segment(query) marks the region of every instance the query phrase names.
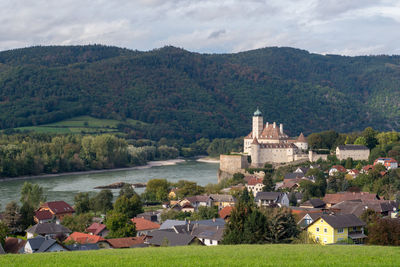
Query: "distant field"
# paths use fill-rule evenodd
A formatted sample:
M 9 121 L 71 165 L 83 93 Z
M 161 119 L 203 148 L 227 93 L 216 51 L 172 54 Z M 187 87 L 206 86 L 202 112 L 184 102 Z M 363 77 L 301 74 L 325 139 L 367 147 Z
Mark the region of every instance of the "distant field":
M 227 246 L 207 247 L 193 246 L 181 247 L 147 248 L 104 250 L 81 252 L 48 253 L 25 255 L 0 255 L 0 266 L 281 266 L 285 267 L 294 266 L 306 267 L 315 266 L 321 267 L 326 266 L 400 266 L 400 247 L 354 246 L 339 245 L 331 246 L 307 245 L 241 245 L 239 246 Z
M 100 119 L 89 116 L 80 116 L 65 120 L 54 123 L 36 126 L 20 127 L 15 129 L 22 130 L 28 130 L 37 132 L 42 133 L 58 133 L 62 134 L 67 133 L 107 133 L 118 132 L 117 126 L 121 121 L 109 119 Z M 147 125 L 147 124 L 136 120 L 128 119 L 124 123 L 135 125 Z

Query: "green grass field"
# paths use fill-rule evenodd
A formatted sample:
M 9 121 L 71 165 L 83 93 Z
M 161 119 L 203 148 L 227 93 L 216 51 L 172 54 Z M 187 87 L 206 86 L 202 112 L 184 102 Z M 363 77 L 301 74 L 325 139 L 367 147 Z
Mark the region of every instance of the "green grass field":
M 117 120 L 107 119 L 100 119 L 89 116 L 80 116 L 54 123 L 36 126 L 20 127 L 15 129 L 22 130 L 26 130 L 33 131 L 41 133 L 57 133 L 61 134 L 72 133 L 109 133 L 118 132 L 117 125 L 122 122 Z M 144 125 L 148 125 L 142 122 L 130 119 L 127 119 L 124 123 L 135 125 L 139 124 Z
M 104 250 L 81 252 L 61 252 L 24 255 L 0 255 L 0 266 L 281 266 L 286 267 L 290 266 L 303 267 L 316 266 L 320 267 L 329 266 L 400 266 L 400 247 L 354 246 L 337 245 L 331 246 L 309 245 L 241 245 L 239 246 L 227 246 L 207 247 L 201 246 L 173 247 Z

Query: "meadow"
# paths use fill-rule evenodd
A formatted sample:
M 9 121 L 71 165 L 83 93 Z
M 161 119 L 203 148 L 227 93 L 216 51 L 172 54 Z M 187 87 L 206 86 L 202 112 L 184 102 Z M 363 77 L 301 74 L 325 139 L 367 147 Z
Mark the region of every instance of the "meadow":
M 291 245 L 278 244 L 274 245 L 245 245 L 209 247 L 201 246 L 171 247 L 121 249 L 75 252 L 59 252 L 24 255 L 0 255 L 0 266 L 286 266 L 306 267 L 317 266 L 400 266 L 400 248 L 396 247 L 363 246 L 337 245 L 331 246 L 309 245 Z
M 110 119 L 102 119 L 96 118 L 89 116 L 79 116 L 73 118 L 53 123 L 34 126 L 23 127 L 15 128 L 15 129 L 23 131 L 25 130 L 32 131 L 40 133 L 56 133 L 60 134 L 77 133 L 95 134 L 104 133 L 113 133 L 118 132 L 118 125 L 121 121 Z M 127 119 L 124 123 L 131 125 L 146 125 L 145 123 L 131 119 Z

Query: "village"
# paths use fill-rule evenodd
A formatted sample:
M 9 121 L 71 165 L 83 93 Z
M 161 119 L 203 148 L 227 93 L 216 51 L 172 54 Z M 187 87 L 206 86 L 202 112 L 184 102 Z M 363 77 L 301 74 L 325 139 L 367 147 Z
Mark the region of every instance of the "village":
M 370 151 L 365 145 L 349 144 L 337 146 L 333 155 L 306 153 L 308 149 L 307 138 L 302 134 L 296 139 L 290 139 L 283 131 L 282 124 L 279 128 L 273 123 L 264 125 L 261 113 L 258 109 L 254 114 L 252 131 L 244 140 L 244 152 L 220 156 L 220 172 L 224 172 L 225 178 L 220 179 L 218 184 L 203 187 L 194 182 L 180 181 L 174 184 L 162 179 L 149 180 L 145 192 L 139 196 L 132 185 L 123 184 L 118 197 L 114 202 L 110 189 L 104 189 L 92 197 L 85 193 L 80 193 L 75 196 L 73 205 L 62 200 L 46 201 L 41 188 L 36 185 L 26 182 L 21 190 L 21 209 L 16 202 L 8 203 L 0 217 L 0 253 L 12 253 L 17 254 L 66 251 L 198 245 L 203 246 L 215 246 L 223 244 L 258 243 L 292 243 L 330 245 L 335 244 L 365 244 L 396 245 L 398 237 L 386 238 L 386 234 L 399 225 L 399 209 L 398 192 L 393 186 L 393 179 L 398 179 L 398 162 L 392 157 L 378 157 L 369 163 Z M 377 193 L 373 190 L 378 184 L 382 189 Z

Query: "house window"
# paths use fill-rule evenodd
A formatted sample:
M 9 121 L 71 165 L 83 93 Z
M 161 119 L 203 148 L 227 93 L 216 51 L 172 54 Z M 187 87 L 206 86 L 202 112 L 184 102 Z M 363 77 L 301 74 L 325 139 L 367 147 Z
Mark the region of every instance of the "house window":
M 353 231 L 357 231 L 357 227 L 353 227 Z
M 342 228 L 340 228 L 336 231 L 339 233 L 343 233 L 344 231 L 344 229 Z
M 323 241 L 325 243 L 327 243 L 327 238 L 324 238 Z
M 319 232 L 319 227 L 317 227 L 316 230 L 316 232 Z
M 324 233 L 327 233 L 327 228 L 324 228 Z
M 316 237 L 316 242 L 319 242 L 319 237 Z

